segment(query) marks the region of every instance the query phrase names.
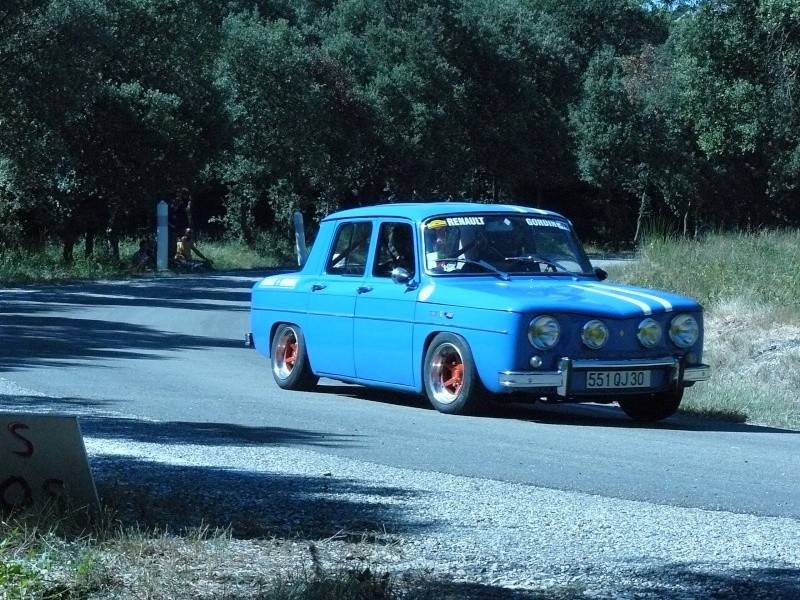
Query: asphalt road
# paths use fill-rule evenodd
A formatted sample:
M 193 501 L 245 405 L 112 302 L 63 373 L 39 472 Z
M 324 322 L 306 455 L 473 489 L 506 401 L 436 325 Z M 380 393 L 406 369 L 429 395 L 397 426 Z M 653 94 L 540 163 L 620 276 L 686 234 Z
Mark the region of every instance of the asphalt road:
M 47 411 L 80 415 L 85 436 L 123 440 L 214 444 L 259 443 L 299 448 L 389 466 L 477 477 L 658 504 L 770 516 L 800 517 L 800 434 L 771 428 L 699 420 L 678 415 L 662 423 L 644 426 L 631 423 L 616 407 L 511 405 L 482 417 L 453 417 L 439 414 L 418 397 L 322 381 L 318 393 L 283 392 L 273 383 L 267 360 L 242 344 L 249 327 L 249 290 L 261 274 L 251 272 L 153 278 L 130 281 L 0 290 L 0 410 Z

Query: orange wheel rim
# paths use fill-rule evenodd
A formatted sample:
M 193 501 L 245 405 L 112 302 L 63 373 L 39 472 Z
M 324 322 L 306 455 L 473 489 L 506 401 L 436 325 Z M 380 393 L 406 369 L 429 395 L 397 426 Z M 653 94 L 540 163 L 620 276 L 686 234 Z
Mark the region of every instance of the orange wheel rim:
M 290 371 L 293 368 L 296 362 L 297 356 L 297 345 L 296 340 L 292 339 L 294 340 L 286 344 L 283 360 Z
M 296 333 L 293 329 L 286 327 L 280 334 L 275 352 L 275 361 L 273 367 L 276 377 L 283 379 L 289 378 L 298 360 L 298 354 L 301 349 L 299 345 Z
M 432 399 L 442 404 L 450 404 L 456 401 L 461 393 L 464 385 L 465 368 L 461 352 L 453 343 L 443 343 L 434 350 L 429 368 L 428 383 Z
M 443 379 L 442 386 L 446 389 L 453 395 L 457 395 L 462 387 L 464 368 L 463 363 L 459 362 L 455 356 L 444 366 L 442 374 Z

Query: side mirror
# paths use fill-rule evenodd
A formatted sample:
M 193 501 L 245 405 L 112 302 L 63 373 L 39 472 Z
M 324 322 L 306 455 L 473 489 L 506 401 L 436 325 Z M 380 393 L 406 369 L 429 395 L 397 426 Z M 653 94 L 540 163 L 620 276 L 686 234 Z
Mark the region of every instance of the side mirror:
M 399 284 L 407 285 L 411 281 L 412 277 L 410 273 L 405 269 L 401 267 L 395 267 L 391 272 L 391 278 L 394 283 Z
M 608 273 L 602 269 L 598 267 L 594 267 L 594 272 L 599 281 L 602 281 L 608 278 Z

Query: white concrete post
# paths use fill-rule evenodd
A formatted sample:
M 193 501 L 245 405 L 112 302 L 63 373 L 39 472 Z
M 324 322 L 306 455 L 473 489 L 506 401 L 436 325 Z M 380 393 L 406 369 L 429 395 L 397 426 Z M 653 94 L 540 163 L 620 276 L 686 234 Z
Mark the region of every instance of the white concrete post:
M 298 210 L 293 213 L 294 228 L 295 230 L 295 246 L 298 259 L 298 265 L 303 266 L 307 258 L 307 250 L 304 231 L 303 216 Z

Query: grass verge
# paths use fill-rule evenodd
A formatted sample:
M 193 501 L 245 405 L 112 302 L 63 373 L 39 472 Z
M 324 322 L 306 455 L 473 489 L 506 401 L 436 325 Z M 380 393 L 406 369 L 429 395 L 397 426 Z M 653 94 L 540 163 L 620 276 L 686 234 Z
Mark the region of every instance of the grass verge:
M 654 236 L 644 244 L 638 260 L 630 265 L 609 269 L 611 280 L 674 291 L 700 300 L 705 309 L 705 359 L 713 368 L 712 381 L 696 385 L 687 391 L 681 410 L 697 415 L 800 430 L 800 369 L 800 287 L 800 231 L 766 231 L 752 234 L 713 234 L 696 241 Z
M 54 244 L 47 245 L 41 251 L 33 252 L 20 249 L 7 249 L 0 252 L 0 288 L 27 284 L 60 283 L 85 280 L 122 279 L 141 276 L 132 269 L 130 259 L 138 248 L 138 241 L 126 238 L 119 243 L 120 260 L 115 260 L 107 246 L 99 244 L 91 256 L 86 258 L 83 244 L 77 245 L 74 250 L 74 260 L 68 265 L 64 263 L 61 248 Z M 293 258 L 291 245 L 284 240 L 276 239 L 268 235 L 262 235 L 252 247 L 237 240 L 221 242 L 200 240 L 197 244 L 204 255 L 213 260 L 215 268 L 220 270 L 239 269 L 254 269 L 293 264 Z
M 521 594 L 495 587 L 461 583 L 424 572 L 393 568 L 404 552 L 398 540 L 386 534 L 379 541 L 373 532 L 350 531 L 335 535 L 317 535 L 312 530 L 287 538 L 276 536 L 242 537 L 232 533 L 242 526 L 234 520 L 229 528 L 189 527 L 172 531 L 141 527 L 136 516 L 142 502 L 157 504 L 166 514 L 161 522 L 197 520 L 218 508 L 198 497 L 188 510 L 184 502 L 169 505 L 151 497 L 145 485 L 134 491 L 139 501 L 131 502 L 130 492 L 120 495 L 109 481 L 104 488 L 99 485 L 104 513 L 91 517 L 82 511 L 68 513 L 45 506 L 0 516 L 0 600 L 115 600 L 119 599 L 184 600 L 427 600 L 496 599 L 557 600 L 582 597 L 574 585 Z

